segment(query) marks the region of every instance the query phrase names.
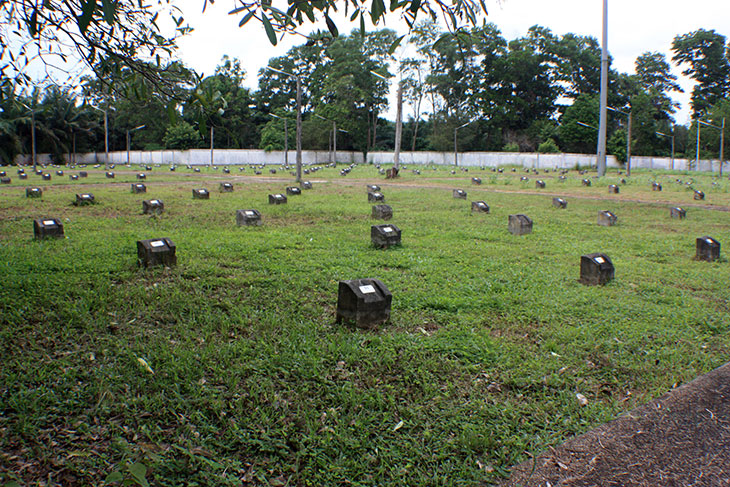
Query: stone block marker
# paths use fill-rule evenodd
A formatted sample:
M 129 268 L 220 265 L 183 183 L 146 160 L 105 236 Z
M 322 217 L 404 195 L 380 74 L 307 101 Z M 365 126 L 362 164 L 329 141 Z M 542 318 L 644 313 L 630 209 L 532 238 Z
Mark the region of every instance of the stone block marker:
M 612 194 L 619 194 L 620 190 L 618 186 L 616 185 L 609 185 L 608 188 L 608 192 Z
M 208 190 L 203 188 L 199 189 L 193 189 L 192 191 L 192 195 L 193 199 L 210 199 L 210 194 Z
M 384 283 L 376 279 L 355 279 L 357 280 L 339 281 L 338 292 L 338 298 L 336 314 L 336 323 L 352 323 L 362 329 L 371 329 L 390 320 L 392 295 Z
M 371 241 L 374 246 L 378 248 L 387 248 L 401 244 L 401 231 L 397 226 L 390 224 L 384 224 L 382 225 L 375 225 L 371 226 Z
M 472 177 L 471 181 L 473 185 L 481 185 L 482 183 L 482 182 L 481 178 L 476 177 Z
M 286 204 L 287 202 L 287 198 L 285 195 L 281 194 L 269 194 L 268 196 L 268 200 L 269 204 L 279 205 L 282 204 Z
M 43 192 L 41 188 L 37 187 L 33 187 L 29 188 L 26 188 L 26 197 L 29 198 L 41 198 Z
M 673 218 L 680 219 L 684 219 L 686 216 L 686 210 L 680 207 L 674 207 L 670 209 L 670 217 Z
M 612 226 L 616 224 L 617 220 L 617 216 L 610 211 L 606 210 L 598 211 L 598 225 L 605 226 Z
M 312 183 L 309 181 L 303 181 L 301 184 L 302 189 L 305 190 L 311 190 L 312 188 Z
M 72 203 L 76 206 L 83 206 L 95 204 L 95 198 L 93 194 L 89 193 L 83 193 L 79 194 L 76 194 L 76 200 Z
M 157 199 L 153 199 L 151 200 L 143 200 L 143 214 L 153 214 L 158 215 L 164 212 L 164 204 L 161 200 Z
M 695 190 L 694 193 L 694 200 L 704 200 L 705 198 L 705 193 L 699 190 Z
M 9 177 L 1 177 L 0 180 L 0 184 L 10 184 L 11 182 L 11 178 Z
M 708 236 L 704 236 L 696 239 L 696 259 L 711 262 L 719 259 L 721 246 L 719 242 L 713 238 Z
M 545 182 L 541 180 L 537 180 L 539 181 L 536 181 L 536 188 L 540 189 L 544 189 L 546 186 Z
M 56 173 L 58 176 L 62 176 L 64 175 L 64 171 L 62 170 L 57 170 Z
M 79 178 L 79 176 L 77 175 L 71 175 L 69 176 L 71 181 L 77 181 Z
M 236 215 L 236 222 L 238 226 L 258 226 L 262 225 L 261 215 L 259 211 L 254 209 L 249 209 L 245 210 L 237 210 Z
M 114 179 L 115 177 L 115 173 L 113 172 L 106 172 L 105 175 L 107 179 Z
M 464 199 L 464 201 L 467 197 L 467 193 L 464 191 L 460 189 L 456 189 L 452 190 L 453 198 L 460 199 Z
M 219 191 L 223 193 L 229 193 L 234 191 L 234 188 L 231 182 L 221 182 L 219 186 Z
M 589 187 L 591 186 L 591 181 L 588 179 L 582 179 L 582 186 Z
M 145 185 L 141 183 L 134 183 L 132 184 L 131 185 L 131 192 L 135 194 L 137 194 L 146 193 L 147 189 Z
M 560 209 L 566 209 L 567 207 L 567 202 L 564 198 L 554 197 L 552 200 L 552 205 L 557 208 Z
M 652 183 L 652 191 L 662 191 L 662 185 L 659 183 L 656 182 Z
M 488 204 L 485 203 L 487 202 L 481 201 L 475 201 L 471 203 L 471 211 L 474 212 L 488 213 L 490 212 L 490 208 Z
M 137 179 L 140 180 L 146 180 L 146 174 L 144 173 L 138 173 L 136 176 Z
M 88 172 L 86 171 L 80 171 L 79 173 L 79 177 L 82 178 L 87 178 L 88 176 Z
M 611 260 L 607 255 L 600 253 L 594 253 L 581 256 L 580 271 L 580 277 L 579 282 L 585 285 L 604 285 L 614 279 L 614 267 Z
M 138 264 L 144 267 L 148 267 L 160 265 L 169 266 L 176 265 L 176 245 L 168 238 L 163 238 L 159 239 L 153 239 L 137 241 L 137 248 Z
M 286 194 L 289 195 L 301 195 L 301 189 L 298 187 L 294 186 L 290 186 L 286 188 Z
M 51 179 L 51 174 L 47 173 L 43 173 L 42 176 L 42 180 L 46 181 L 50 181 Z M 697 199 L 696 197 L 695 199 Z
M 368 192 L 368 202 L 383 202 L 385 201 L 384 196 L 382 193 L 376 192 Z
M 392 219 L 393 215 L 393 210 L 391 206 L 383 204 L 378 205 L 372 205 L 372 218 L 386 220 Z
M 18 175 L 19 179 L 23 180 L 27 180 L 28 176 L 27 174 L 23 172 Z
M 532 231 L 533 223 L 532 219 L 527 216 L 523 214 L 517 214 L 515 215 L 509 215 L 509 219 L 508 226 L 509 232 L 514 235 L 523 235 L 530 234 Z
M 51 238 L 64 238 L 64 232 L 63 225 L 59 219 L 53 218 L 48 218 L 46 219 L 42 219 L 34 220 L 34 236 L 36 239 Z

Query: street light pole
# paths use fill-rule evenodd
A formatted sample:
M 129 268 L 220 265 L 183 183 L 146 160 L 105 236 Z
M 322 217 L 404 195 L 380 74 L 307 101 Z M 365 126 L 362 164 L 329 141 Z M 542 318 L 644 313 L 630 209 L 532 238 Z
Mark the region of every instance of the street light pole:
M 696 170 L 699 166 L 699 162 L 700 144 L 701 134 L 700 136 L 701 128 L 701 123 L 698 117 L 697 122 L 697 129 L 696 150 L 696 157 L 695 164 Z
M 607 122 L 607 102 L 608 80 L 608 46 L 607 23 L 608 11 L 607 0 L 603 0 L 602 48 L 601 57 L 600 97 L 599 131 L 598 135 L 597 154 L 597 169 L 599 178 L 604 176 L 606 171 L 606 144 Z
M 700 132 L 700 128 L 703 124 L 709 127 L 715 128 L 721 130 L 720 137 L 720 153 L 719 176 L 722 177 L 722 168 L 724 156 L 724 139 L 725 117 L 723 117 L 721 126 L 714 125 L 707 122 L 705 122 L 698 118 L 697 120 L 698 124 L 697 151 L 696 159 L 698 164 L 699 158 Z
M 459 126 L 454 129 L 454 165 L 458 167 L 458 153 L 457 136 L 458 130 L 474 122 L 474 120 L 467 122 Z
M 657 131 L 656 134 L 662 136 L 666 137 L 671 139 L 671 170 L 674 170 L 674 165 L 675 145 L 675 137 L 673 132 L 672 130 L 672 135 L 670 135 L 660 132 Z
M 147 125 L 144 125 L 144 124 L 131 129 L 126 130 L 126 139 L 127 165 L 130 165 L 130 132 L 132 132 L 143 128 Z M 74 139 L 74 148 L 75 146 L 75 137 Z M 74 150 L 75 152 L 75 147 Z
M 402 80 L 400 80 L 397 85 L 396 125 L 394 155 L 394 169 L 399 171 L 399 162 L 401 145 L 402 131 Z M 371 74 L 386 81 L 390 80 L 382 75 L 376 72 L 371 70 Z
M 214 129 L 213 125 L 211 125 L 210 134 L 211 143 L 210 148 L 210 165 L 212 168 L 214 161 Z
M 297 112 L 296 123 L 296 152 L 297 150 L 296 159 L 296 182 L 301 183 L 302 165 L 302 143 L 301 139 L 302 131 L 301 108 L 301 79 L 299 76 L 268 66 L 267 67 L 269 70 L 292 77 L 296 80 L 296 108 Z

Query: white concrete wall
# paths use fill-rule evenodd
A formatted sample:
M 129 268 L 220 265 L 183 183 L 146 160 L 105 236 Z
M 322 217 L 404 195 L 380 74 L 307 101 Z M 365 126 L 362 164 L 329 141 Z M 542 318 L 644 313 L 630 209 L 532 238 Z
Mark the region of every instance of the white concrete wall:
M 487 152 L 467 152 L 458 154 L 458 166 L 481 166 L 490 167 L 513 165 L 534 168 L 570 168 L 595 166 L 597 156 L 588 154 L 570 154 L 562 153 L 554 154 Z M 210 149 L 195 149 L 186 151 L 129 151 L 129 161 L 134 164 L 210 165 L 211 155 Z M 213 152 L 213 163 L 220 166 L 257 164 L 280 165 L 284 163 L 284 151 L 277 151 L 220 149 Z M 454 165 L 454 152 L 401 152 L 400 157 L 401 164 L 415 164 Z M 672 165 L 671 158 L 633 156 L 631 168 L 662 169 L 670 169 Z M 329 151 L 302 151 L 303 164 L 325 164 L 329 162 Z M 341 163 L 364 163 L 362 152 L 337 151 L 337 160 Z M 393 152 L 370 152 L 367 157 L 367 162 L 375 164 L 391 164 L 393 160 Z M 105 153 L 76 154 L 76 163 L 99 164 L 105 163 Z M 719 160 L 700 160 L 697 170 L 715 172 L 719 170 Z M 126 164 L 127 160 L 126 150 L 109 153 L 111 163 Z M 690 163 L 694 165 L 694 160 L 675 159 L 673 164 L 674 170 L 689 170 Z M 607 156 L 607 166 L 612 168 L 621 167 L 613 156 Z M 39 162 L 46 164 L 51 162 L 48 154 L 38 154 Z M 289 165 L 294 165 L 296 161 L 296 152 L 291 150 L 288 154 Z M 31 159 L 29 155 L 21 155 L 16 158 L 16 162 L 29 163 Z

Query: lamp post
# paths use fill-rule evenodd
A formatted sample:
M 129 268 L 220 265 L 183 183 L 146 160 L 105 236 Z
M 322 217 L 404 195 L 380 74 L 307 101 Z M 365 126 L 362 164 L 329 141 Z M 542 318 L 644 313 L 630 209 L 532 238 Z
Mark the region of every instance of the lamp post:
M 33 167 L 34 173 L 37 169 L 37 161 L 36 142 L 35 119 L 35 109 L 30 107 L 24 103 L 20 102 L 23 106 L 29 110 L 31 115 L 31 141 L 32 157 Z M 35 103 L 35 97 L 34 100 Z
M 706 126 L 718 129 L 721 131 L 720 144 L 720 155 L 719 176 L 722 177 L 722 168 L 724 156 L 724 137 L 725 121 L 725 117 L 723 117 L 721 126 L 714 125 L 699 119 L 696 120 L 698 124 L 697 146 L 696 153 L 696 167 L 699 167 L 700 134 L 701 125 L 706 125 Z
M 394 167 L 397 171 L 399 168 L 399 161 L 401 145 L 402 131 L 402 80 L 399 80 L 397 86 L 396 122 L 394 156 Z M 388 82 L 388 78 L 376 72 L 371 70 L 370 73 Z
M 104 116 L 105 145 L 105 167 L 108 171 L 109 161 L 109 148 L 108 125 L 108 108 L 103 109 L 92 106 L 94 105 L 89 105 L 90 107 L 99 111 L 103 112 Z
M 130 132 L 136 131 L 146 127 L 145 126 L 144 124 L 133 128 L 126 131 L 126 140 L 127 164 L 129 167 L 130 163 Z
M 675 137 L 673 132 L 673 130 L 671 135 L 670 135 L 657 131 L 656 134 L 664 137 L 671 138 L 671 170 L 674 170 L 674 166 L 675 146 Z
M 599 122 L 597 152 L 597 170 L 599 178 L 604 176 L 606 171 L 606 144 L 607 122 L 607 102 L 608 80 L 608 45 L 607 25 L 608 11 L 607 0 L 603 0 L 602 35 L 601 64 L 600 89 L 600 103 Z
M 288 122 L 287 118 L 281 117 L 276 115 L 272 113 L 268 114 L 273 117 L 284 121 L 285 137 L 285 166 L 289 167 L 288 166 L 288 126 L 287 122 Z
M 296 152 L 297 150 L 296 159 L 296 182 L 301 182 L 302 164 L 302 151 L 301 136 L 302 132 L 301 121 L 301 79 L 299 76 L 268 66 L 267 69 L 292 77 L 296 80 L 296 108 L 297 112 L 296 125 Z
M 457 136 L 458 130 L 474 122 L 476 120 L 472 120 L 472 121 L 467 122 L 459 126 L 454 129 L 454 165 L 458 167 L 458 153 Z
M 608 106 L 607 105 L 607 109 L 627 116 L 628 123 L 627 124 L 627 176 L 631 176 L 631 141 L 632 119 L 632 114 L 631 109 L 627 112 Z

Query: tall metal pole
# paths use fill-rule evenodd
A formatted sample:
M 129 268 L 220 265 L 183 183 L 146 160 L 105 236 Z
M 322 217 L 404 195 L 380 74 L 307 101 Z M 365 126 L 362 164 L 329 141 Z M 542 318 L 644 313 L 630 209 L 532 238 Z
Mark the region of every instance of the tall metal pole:
M 31 136 L 32 142 L 32 150 L 33 168 L 34 172 L 37 171 L 37 162 L 36 141 L 35 122 L 34 109 L 31 109 L 31 118 L 32 132 Z
M 402 81 L 399 80 L 397 90 L 397 104 L 396 125 L 395 138 L 394 161 L 394 167 L 397 172 L 399 169 L 399 162 L 401 146 L 402 128 Z
M 108 125 L 108 109 L 104 109 L 104 118 L 105 140 L 105 168 L 108 169 L 109 165 L 109 148 Z
M 333 121 L 333 162 L 337 163 L 337 125 L 335 121 Z
M 210 147 L 210 164 L 211 168 L 213 166 L 214 158 L 214 128 L 211 124 L 210 136 L 211 140 Z
M 602 38 L 601 68 L 600 91 L 600 105 L 599 128 L 597 150 L 597 168 L 599 177 L 605 176 L 606 171 L 606 144 L 607 122 L 607 100 L 608 78 L 608 45 L 607 25 L 608 11 L 607 0 L 603 0 L 603 15 Z
M 126 144 L 127 162 L 128 167 L 130 164 L 130 132 L 128 129 L 126 132 Z
M 458 167 L 458 154 L 457 139 L 457 135 L 458 127 L 454 129 L 454 165 Z
M 627 141 L 627 176 L 631 176 L 631 145 L 632 123 L 632 113 L 629 109 L 628 116 Z
M 720 163 L 719 176 L 722 177 L 722 168 L 724 160 L 724 137 L 725 121 L 725 117 L 723 117 L 721 127 L 720 151 Z
M 696 156 L 695 166 L 696 171 L 699 166 L 700 141 L 701 124 L 699 118 L 697 120 L 697 125 Z
M 301 183 L 302 163 L 302 144 L 301 137 L 302 133 L 301 118 L 301 80 L 299 76 L 296 76 L 296 88 L 297 92 L 296 94 L 297 116 L 297 126 L 296 128 L 297 132 L 296 151 L 297 149 L 296 162 L 297 167 L 296 170 L 296 182 Z
M 674 170 L 675 149 L 675 139 L 674 130 L 673 128 L 672 135 L 672 146 L 671 165 L 671 169 Z
M 288 119 L 284 118 L 285 132 L 285 164 L 288 168 L 288 129 L 287 120 Z

